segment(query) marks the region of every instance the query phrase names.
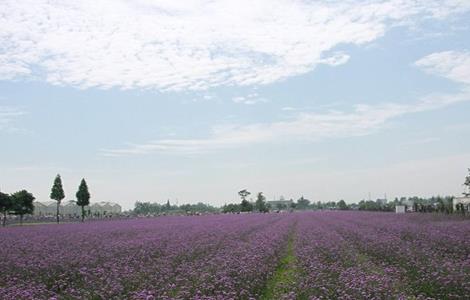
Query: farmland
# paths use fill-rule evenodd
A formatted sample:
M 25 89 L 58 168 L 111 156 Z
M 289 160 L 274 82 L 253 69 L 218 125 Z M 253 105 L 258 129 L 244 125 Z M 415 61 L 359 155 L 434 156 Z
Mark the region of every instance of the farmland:
M 109 221 L 98 221 L 81 224 L 45 225 L 3 228 L 0 232 L 2 244 L 0 251 L 0 299 L 333 299 L 465 299 L 470 293 L 470 221 L 435 215 L 399 215 L 386 213 L 318 211 L 301 213 L 220 215 L 185 217 L 167 217 Z

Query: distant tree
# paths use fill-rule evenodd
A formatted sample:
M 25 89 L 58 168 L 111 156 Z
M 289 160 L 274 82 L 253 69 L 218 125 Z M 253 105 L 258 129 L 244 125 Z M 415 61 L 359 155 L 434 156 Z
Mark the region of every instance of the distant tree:
M 56 219 L 57 223 L 59 223 L 60 205 L 61 201 L 65 198 L 65 196 L 62 184 L 61 178 L 59 174 L 57 174 L 54 181 L 53 186 L 51 190 L 50 198 L 57 201 L 57 206 Z
M 24 215 L 33 213 L 34 209 L 33 201 L 35 200 L 35 197 L 30 193 L 25 190 L 21 190 L 21 191 L 14 193 L 11 197 L 12 200 L 12 204 L 11 213 L 20 216 L 20 222 L 22 225 Z
M 6 226 L 6 220 L 8 212 L 12 209 L 12 201 L 11 196 L 5 193 L 0 192 L 0 211 L 3 215 L 2 225 L 5 226 Z
M 466 186 L 466 190 L 463 194 L 468 197 L 469 195 L 470 197 L 470 168 L 468 169 L 469 175 L 467 176 L 466 176 L 464 184 L 465 188 Z
M 296 208 L 302 210 L 307 209 L 309 207 L 310 203 L 310 201 L 306 199 L 303 196 L 301 197 L 297 200 L 297 203 Z
M 157 203 L 143 202 L 136 202 L 135 204 L 134 213 L 139 214 L 157 214 L 161 212 L 162 211 L 162 207 L 161 205 Z
M 345 202 L 344 200 L 340 200 L 337 204 L 337 207 L 341 210 L 348 210 L 348 206 Z
M 238 204 L 228 204 L 223 206 L 222 211 L 225 213 L 239 213 L 241 210 L 241 206 Z
M 244 199 L 241 202 L 240 206 L 240 210 L 243 212 L 248 212 L 253 211 L 253 207 L 252 202 L 251 204 L 248 200 Z
M 289 204 L 289 208 L 292 209 L 292 210 L 297 208 L 297 204 L 292 198 L 290 199 L 291 203 Z
M 238 193 L 242 200 L 240 206 L 240 210 L 243 212 L 248 212 L 253 210 L 253 205 L 246 199 L 251 193 L 245 189 L 238 192 Z
M 81 207 L 81 212 L 82 222 L 84 222 L 85 214 L 85 206 L 89 205 L 90 193 L 89 193 L 87 184 L 85 180 L 86 179 L 82 179 L 77 192 L 76 193 L 76 197 L 77 201 L 76 204 Z
M 165 208 L 167 211 L 171 210 L 171 206 L 169 198 L 166 203 Z
M 251 193 L 245 189 L 238 192 L 238 193 L 242 200 L 246 200 L 246 199 Z
M 323 209 L 324 207 L 323 203 L 321 201 L 317 201 L 316 205 L 316 209 Z
M 266 202 L 266 198 L 261 191 L 257 195 L 257 199 L 255 203 L 255 209 L 260 212 L 268 212 L 268 208 Z

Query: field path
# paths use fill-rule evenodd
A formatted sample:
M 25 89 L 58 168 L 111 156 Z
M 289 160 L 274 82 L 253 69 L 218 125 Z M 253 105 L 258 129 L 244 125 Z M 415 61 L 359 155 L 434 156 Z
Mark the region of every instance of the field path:
M 296 226 L 294 225 L 289 234 L 285 254 L 280 261 L 273 276 L 268 281 L 265 289 L 260 299 L 264 300 L 273 299 L 291 299 L 295 298 L 295 294 L 293 291 L 296 285 L 296 276 L 298 272 L 297 261 L 294 248 L 295 246 Z

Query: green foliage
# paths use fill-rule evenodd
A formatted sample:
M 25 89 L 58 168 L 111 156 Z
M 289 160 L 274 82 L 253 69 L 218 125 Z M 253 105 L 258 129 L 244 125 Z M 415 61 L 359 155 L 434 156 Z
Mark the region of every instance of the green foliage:
M 21 222 L 22 222 L 23 216 L 27 214 L 32 214 L 34 210 L 34 207 L 33 202 L 36 198 L 30 193 L 25 190 L 20 190 L 22 191 L 17 192 L 12 195 L 11 196 L 12 201 L 12 205 L 10 213 L 15 215 L 19 215 L 20 217 Z
M 0 192 L 0 213 L 4 214 L 3 215 L 3 219 L 2 224 L 4 227 L 6 224 L 6 216 L 12 208 L 12 200 L 11 196 L 5 193 Z
M 295 254 L 295 238 L 293 233 L 290 233 L 289 238 L 287 243 L 286 252 L 284 256 L 280 259 L 279 264 L 276 269 L 274 273 L 267 282 L 265 287 L 260 298 L 261 300 L 280 299 L 286 299 L 293 286 L 296 284 L 296 279 L 301 271 L 299 270 L 297 258 Z
M 306 200 L 303 196 L 297 200 L 296 208 L 300 210 L 304 210 L 309 208 L 310 202 L 307 198 Z
M 249 212 L 253 211 L 254 207 L 253 204 L 248 201 L 249 200 L 244 199 L 241 201 L 240 208 L 241 212 Z
M 0 212 L 3 212 L 8 211 L 11 209 L 12 203 L 10 195 L 9 195 L 5 193 L 0 192 Z
M 78 206 L 85 206 L 89 205 L 90 193 L 89 193 L 87 184 L 85 180 L 86 179 L 82 179 L 77 192 L 76 191 L 76 196 L 77 202 L 76 202 Z
M 90 193 L 89 193 L 87 184 L 85 180 L 86 179 L 82 179 L 77 192 L 76 193 L 77 202 L 76 202 L 78 206 L 81 206 L 82 216 L 82 221 L 84 221 L 85 215 L 85 208 L 83 208 L 91 203 L 89 201 L 90 197 Z
M 51 190 L 50 198 L 57 201 L 57 205 L 56 220 L 58 224 L 59 222 L 59 212 L 60 202 L 65 198 L 65 194 L 63 188 L 61 178 L 59 174 L 57 174 L 54 181 L 53 186 Z
M 254 207 L 252 203 L 245 199 L 251 194 L 248 190 L 245 189 L 238 192 L 238 194 L 242 200 L 240 206 L 240 211 L 243 212 L 248 212 L 253 211 Z
M 241 208 L 239 204 L 228 204 L 223 206 L 222 211 L 225 213 L 239 213 L 241 210 Z
M 340 200 L 337 204 L 337 207 L 341 210 L 348 210 L 349 208 L 347 204 L 346 204 L 344 200 Z
M 199 212 L 214 212 L 218 211 L 218 209 L 212 206 L 200 202 L 196 204 L 184 204 L 179 206 L 179 208 L 181 211 L 194 213 Z
M 157 203 L 145 202 L 136 202 L 134 208 L 134 213 L 139 214 L 152 214 L 175 213 L 192 213 L 215 212 L 219 210 L 214 207 L 200 202 L 196 204 L 184 204 L 180 206 L 172 205 L 167 200 L 167 203 L 163 205 Z
M 257 195 L 257 199 L 255 203 L 255 209 L 260 212 L 267 212 L 269 211 L 268 207 L 266 203 L 266 199 L 262 192 L 259 192 Z
M 53 186 L 51 190 L 50 198 L 59 202 L 59 204 L 61 200 L 65 198 L 65 196 L 62 184 L 61 178 L 59 174 L 57 174 L 54 181 Z
M 247 198 L 251 193 L 245 189 L 238 192 L 238 193 L 242 200 L 246 200 L 246 196 Z

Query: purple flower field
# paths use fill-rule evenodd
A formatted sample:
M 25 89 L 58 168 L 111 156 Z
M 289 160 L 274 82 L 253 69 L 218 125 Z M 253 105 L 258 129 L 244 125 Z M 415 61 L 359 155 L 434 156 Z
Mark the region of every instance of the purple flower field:
M 271 299 L 468 299 L 470 294 L 470 222 L 447 217 L 428 215 L 399 215 L 384 213 L 350 212 L 304 212 L 306 213 L 276 214 L 220 215 L 187 217 L 168 217 L 114 221 L 100 221 L 81 224 L 45 225 L 0 228 L 1 247 L 0 252 L 0 299 Z

